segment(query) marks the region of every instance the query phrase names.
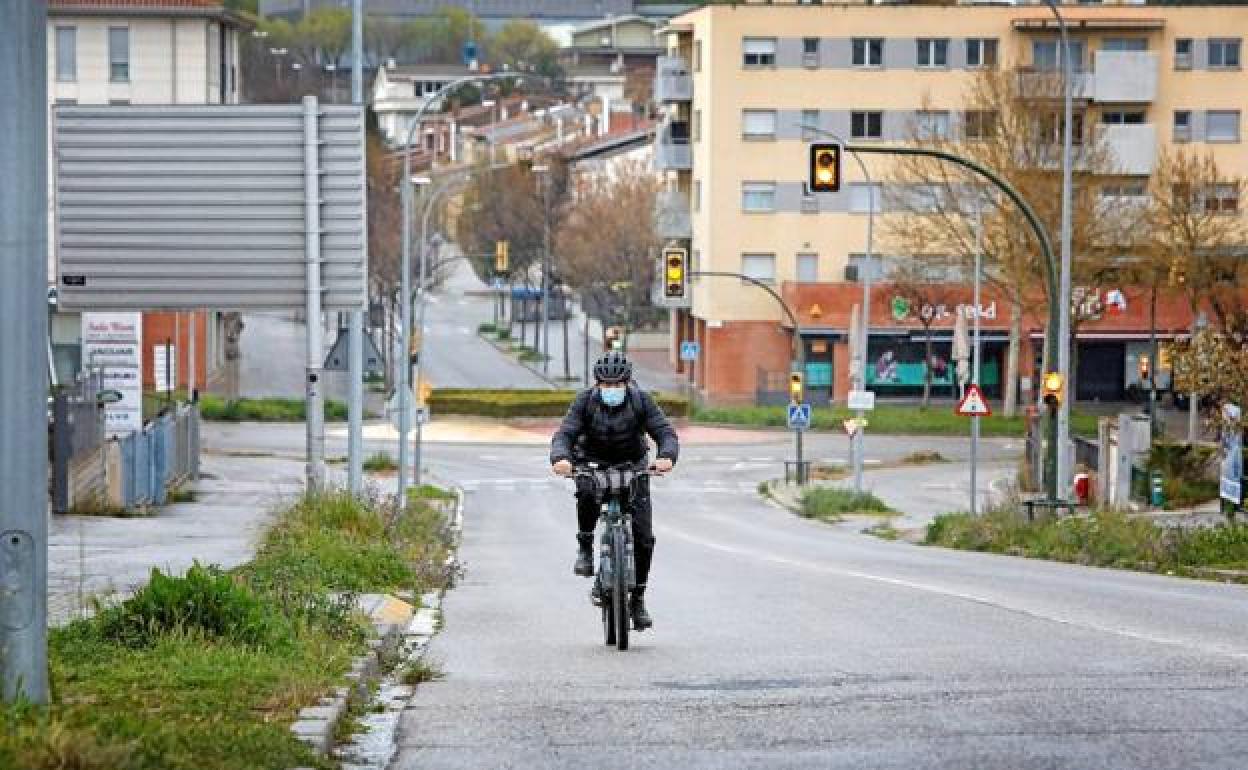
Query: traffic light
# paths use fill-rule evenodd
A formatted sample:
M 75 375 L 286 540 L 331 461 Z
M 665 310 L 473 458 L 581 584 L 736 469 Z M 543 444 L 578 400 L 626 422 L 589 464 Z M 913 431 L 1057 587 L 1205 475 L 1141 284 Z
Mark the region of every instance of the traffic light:
M 1062 399 L 1063 384 L 1063 379 L 1060 373 L 1056 372 L 1049 372 L 1044 375 L 1042 382 L 1042 389 L 1043 399 L 1045 403 L 1051 406 L 1056 406 L 1060 404 Z
M 509 268 L 509 241 L 504 240 L 496 241 L 495 264 L 495 272 L 499 274 L 507 273 Z
M 686 266 L 687 251 L 683 248 L 673 247 L 664 250 L 663 256 L 664 268 L 664 296 L 668 299 L 683 299 L 686 295 L 686 283 L 687 279 Z
M 799 404 L 804 401 L 804 390 L 803 373 L 795 371 L 790 373 L 789 380 L 789 388 L 790 398 L 792 403 Z
M 839 192 L 841 184 L 841 148 L 839 144 L 829 143 L 814 143 L 810 148 L 809 188 L 812 193 L 821 192 Z
M 1138 373 L 1140 381 L 1146 381 L 1150 379 L 1150 372 L 1151 364 L 1149 356 L 1146 353 L 1139 356 L 1138 365 Z

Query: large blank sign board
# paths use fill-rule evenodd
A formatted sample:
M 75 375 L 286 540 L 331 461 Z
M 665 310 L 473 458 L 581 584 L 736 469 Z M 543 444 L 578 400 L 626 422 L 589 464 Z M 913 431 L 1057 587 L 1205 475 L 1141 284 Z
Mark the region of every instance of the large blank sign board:
M 306 184 L 319 180 L 319 233 L 322 305 L 326 311 L 360 310 L 366 306 L 366 233 L 364 131 L 360 107 L 320 105 L 314 121 L 306 121 L 303 104 L 264 106 L 59 106 L 55 112 L 56 239 L 59 303 L 74 310 L 293 309 L 306 307 Z M 305 158 L 305 141 L 313 140 L 316 153 Z M 305 124 L 314 125 L 313 136 L 306 136 Z

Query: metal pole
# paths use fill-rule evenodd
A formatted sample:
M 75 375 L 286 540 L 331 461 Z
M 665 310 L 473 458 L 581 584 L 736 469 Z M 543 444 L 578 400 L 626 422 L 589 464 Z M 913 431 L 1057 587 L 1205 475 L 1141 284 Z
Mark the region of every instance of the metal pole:
M 400 354 L 398 371 L 399 435 L 396 499 L 401 510 L 406 507 L 407 472 L 408 466 L 408 436 L 410 428 L 410 361 L 412 294 L 411 287 L 411 186 L 410 165 L 405 157 L 404 162 L 404 176 L 401 190 L 402 230 L 400 281 Z
M 550 350 L 549 345 L 549 296 L 551 289 L 550 275 L 551 267 L 550 227 L 549 194 L 551 169 L 543 175 L 543 254 L 542 277 L 542 340 L 541 344 L 542 360 L 542 371 L 544 376 L 549 373 Z
M 306 474 L 308 491 L 314 491 L 321 487 L 323 479 L 324 417 L 321 368 L 323 361 L 321 312 L 319 150 L 318 128 L 319 108 L 317 98 L 312 95 L 304 96 L 305 232 L 306 305 L 306 455 Z
M 0 335 L 0 466 L 0 486 L 6 503 L 0 506 L 0 670 L 2 677 L 0 697 L 9 702 L 24 699 L 43 705 L 48 699 L 46 619 L 47 603 L 47 428 L 46 424 L 47 256 L 47 166 L 46 1 L 5 2 L 5 23 L 0 25 L 0 138 L 0 176 L 10 193 L 0 197 L 0 325 L 6 332 Z
M 1056 490 L 1056 497 L 1063 499 L 1067 498 L 1070 481 L 1069 426 L 1071 404 L 1074 394 L 1070 387 L 1071 345 L 1075 343 L 1071 338 L 1072 198 L 1073 65 L 1067 24 L 1053 0 L 1044 0 L 1058 21 L 1062 50 L 1062 63 L 1064 114 L 1063 126 L 1060 255 L 1061 262 L 1060 277 L 1058 349 L 1058 369 L 1066 392 L 1060 400 L 1057 421 L 1056 485 L 1050 484 L 1050 488 Z
M 349 313 L 348 324 L 348 378 L 349 382 L 348 403 L 348 491 L 355 496 L 362 492 L 363 468 L 363 436 L 362 429 L 364 405 L 363 384 L 363 310 L 354 310 Z M 362 62 L 363 50 L 362 35 L 363 23 L 362 0 L 353 0 L 352 13 L 352 62 L 351 103 L 362 109 Z M 361 118 L 361 133 L 365 129 Z M 363 240 L 367 248 L 367 236 Z
M 1200 435 L 1199 426 L 1199 394 L 1192 391 L 1189 395 L 1188 426 L 1188 444 L 1195 444 Z M 1196 335 L 1206 327 L 1208 323 L 1205 313 L 1201 310 L 1193 321 L 1192 334 L 1192 340 L 1195 341 Z M 1171 387 L 1173 391 L 1173 370 L 1171 370 Z
M 973 323 L 972 378 L 973 385 L 979 386 L 981 381 L 981 293 L 983 237 L 982 209 L 984 204 L 982 198 L 977 192 L 975 231 L 976 242 L 974 260 L 973 303 L 974 310 Z M 977 471 L 978 449 L 980 434 L 980 416 L 972 416 L 970 456 L 970 512 L 972 516 L 978 515 L 978 484 Z
M 418 388 L 423 386 L 422 362 L 424 357 L 426 308 L 428 304 L 427 295 L 428 270 L 427 249 L 427 233 L 429 216 L 439 193 L 431 191 L 422 220 L 419 245 L 418 292 L 420 299 L 419 314 L 416 327 L 420 335 L 421 348 L 417 355 L 415 384 Z M 423 420 L 417 419 L 415 427 L 415 445 L 413 455 L 413 484 L 418 487 L 422 484 L 422 454 Z
M 192 403 L 197 402 L 197 384 L 198 380 L 197 353 L 197 311 L 193 311 L 189 314 L 188 327 L 188 400 Z

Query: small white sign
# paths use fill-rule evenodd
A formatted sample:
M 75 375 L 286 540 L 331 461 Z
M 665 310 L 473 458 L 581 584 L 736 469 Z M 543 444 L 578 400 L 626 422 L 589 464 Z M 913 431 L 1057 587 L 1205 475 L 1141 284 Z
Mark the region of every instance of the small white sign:
M 848 399 L 848 408 L 851 410 L 873 410 L 875 405 L 875 395 L 874 391 L 857 390 L 849 392 Z
M 178 375 L 177 369 L 178 361 L 176 345 L 162 344 L 153 345 L 153 370 L 156 392 L 169 393 L 176 390 Z
M 142 396 L 141 361 L 142 317 L 141 313 L 83 313 L 82 318 L 82 348 L 83 368 L 101 370 L 104 388 L 121 392 L 121 401 L 105 405 L 106 430 L 110 436 L 124 435 L 142 429 Z

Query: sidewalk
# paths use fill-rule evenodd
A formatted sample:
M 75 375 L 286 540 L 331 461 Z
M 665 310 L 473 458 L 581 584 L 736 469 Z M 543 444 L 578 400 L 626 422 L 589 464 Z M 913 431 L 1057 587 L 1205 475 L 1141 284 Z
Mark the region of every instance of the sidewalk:
M 89 606 L 91 596 L 125 593 L 146 582 L 152 568 L 182 572 L 196 561 L 231 568 L 250 559 L 257 540 L 276 505 L 302 492 L 304 463 L 290 459 L 204 455 L 196 502 L 168 505 L 148 517 L 124 518 L 52 515 L 49 524 L 49 624 L 61 626 Z

